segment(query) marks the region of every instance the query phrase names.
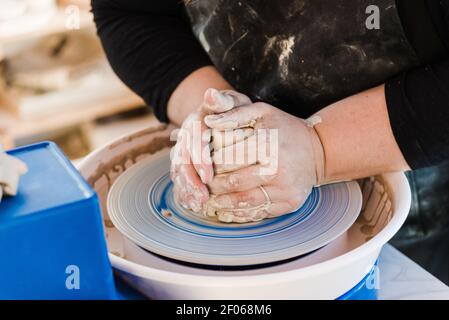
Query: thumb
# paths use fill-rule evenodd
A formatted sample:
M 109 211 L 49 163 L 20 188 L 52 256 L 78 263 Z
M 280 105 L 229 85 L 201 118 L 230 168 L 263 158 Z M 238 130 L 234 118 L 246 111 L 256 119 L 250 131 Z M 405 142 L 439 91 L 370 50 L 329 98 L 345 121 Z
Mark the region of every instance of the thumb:
M 206 116 L 204 121 L 209 128 L 223 131 L 228 130 L 232 130 L 246 128 L 252 128 L 256 129 L 257 121 L 262 118 L 264 111 L 259 108 L 260 105 L 254 104 L 249 106 L 235 108 L 227 112 L 219 114 L 210 115 Z
M 241 93 L 237 92 L 233 90 L 229 90 L 219 91 L 215 89 L 208 89 L 205 93 L 204 98 L 204 102 L 203 106 L 206 111 L 214 113 L 221 113 L 226 112 L 236 107 L 247 105 L 252 103 L 249 97 Z

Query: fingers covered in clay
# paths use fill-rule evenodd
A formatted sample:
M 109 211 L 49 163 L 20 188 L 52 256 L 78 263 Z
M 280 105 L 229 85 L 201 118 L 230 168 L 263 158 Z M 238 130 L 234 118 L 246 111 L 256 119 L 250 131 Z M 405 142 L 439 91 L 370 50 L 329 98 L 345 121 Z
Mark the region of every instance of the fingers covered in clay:
M 263 192 L 258 188 L 253 189 L 245 192 L 238 192 L 230 194 L 222 195 L 213 195 L 209 200 L 206 205 L 204 209 L 204 213 L 208 216 L 213 217 L 218 216 L 222 213 L 227 212 L 231 212 L 237 213 L 237 211 L 249 211 L 253 208 L 259 207 L 265 204 L 267 200 Z
M 227 223 L 247 223 L 260 221 L 266 219 L 278 217 L 286 214 L 294 212 L 290 203 L 286 202 L 277 202 L 279 203 L 274 203 L 269 206 L 259 208 L 251 210 L 243 211 L 244 212 L 226 211 L 218 212 L 217 215 L 218 220 Z
M 188 123 L 181 129 L 177 135 L 177 143 L 173 148 L 171 154 L 171 178 L 174 184 L 174 192 L 178 202 L 185 208 L 198 212 L 209 197 L 209 192 L 202 180 L 208 178 L 203 176 L 208 174 L 210 182 L 214 176 L 212 162 L 207 163 L 201 156 L 192 152 L 191 143 L 191 128 Z M 202 172 L 203 178 L 200 177 L 198 170 Z M 192 158 L 196 160 L 196 166 L 194 166 Z M 201 144 L 196 148 L 200 150 Z
M 257 103 L 242 107 L 238 107 L 224 113 L 211 115 L 205 117 L 205 122 L 207 126 L 213 129 L 222 130 L 232 130 L 244 128 L 260 128 L 257 125 L 259 120 L 263 119 L 266 109 L 265 104 L 261 103 Z
M 245 210 L 263 205 L 268 201 L 260 188 L 255 188 L 247 191 L 231 193 L 230 194 L 216 195 L 212 196 L 209 202 L 210 208 L 215 208 L 219 211 L 236 210 Z M 273 193 L 274 193 L 274 190 L 269 190 Z
M 214 130 L 212 134 L 219 137 L 214 147 L 212 159 L 214 163 L 215 176 L 212 182 L 207 185 L 212 195 L 206 206 L 208 215 L 217 217 L 222 222 L 246 223 L 274 217 L 294 212 L 302 206 L 311 192 L 313 187 L 318 185 L 320 179 L 319 168 L 323 167 L 324 161 L 322 145 L 316 131 L 311 123 L 288 114 L 276 108 L 263 103 L 258 103 L 242 108 L 235 108 L 220 115 L 210 115 L 205 118 L 205 123 Z M 217 132 L 224 134 L 230 130 L 234 131 L 237 136 L 242 138 L 232 144 L 230 142 L 234 137 L 223 139 Z M 246 129 L 253 129 L 253 135 L 244 136 L 241 132 L 251 132 Z M 266 190 L 270 198 L 268 201 L 260 186 Z
M 202 105 L 197 112 L 190 115 L 184 122 L 177 136 L 177 143 L 172 152 L 171 177 L 174 183 L 174 190 L 176 198 L 184 208 L 199 212 L 204 204 L 209 199 L 209 192 L 206 185 L 212 181 L 215 174 L 212 159 L 211 151 L 212 131 L 204 122 L 204 116 L 212 114 L 230 111 L 231 109 L 251 103 L 250 99 L 245 95 L 232 91 L 219 91 L 214 89 L 210 89 L 206 91 Z
M 212 194 L 218 195 L 231 193 L 236 192 L 241 192 L 253 189 L 259 186 L 264 185 L 272 181 L 277 176 L 274 174 L 266 174 L 262 171 L 267 167 L 263 165 L 254 165 L 242 169 L 227 173 L 216 175 L 213 180 L 208 186 Z
M 185 168 L 179 165 L 175 168 L 178 173 L 173 175 L 175 183 L 175 192 L 182 203 L 198 212 L 198 201 L 203 205 L 201 209 L 203 214 L 216 217 L 223 222 L 245 223 L 275 217 L 293 212 L 300 208 L 306 200 L 314 186 L 319 185 L 324 167 L 324 153 L 320 139 L 311 122 L 293 116 L 265 103 L 252 103 L 247 97 L 234 92 L 222 92 L 215 90 L 208 90 L 205 95 L 202 111 L 196 115 L 202 120 L 201 131 L 208 132 L 200 142 L 198 148 L 184 147 L 195 163 Z M 209 159 L 213 162 L 211 166 L 204 167 L 202 163 Z M 207 203 L 201 203 L 205 198 L 201 195 L 211 193 Z M 266 190 L 270 199 L 266 195 L 260 185 Z M 181 179 L 176 179 L 176 175 L 181 175 Z
M 206 184 L 212 180 L 214 175 L 214 171 L 212 162 L 210 146 L 211 136 L 211 130 L 207 127 L 203 121 L 196 121 L 192 123 L 192 124 L 188 134 L 190 138 L 188 151 L 191 155 L 191 159 L 194 167 L 200 178 L 203 183 Z
M 263 130 L 259 130 L 254 134 L 244 138 L 240 135 L 241 140 L 231 145 L 228 145 L 219 149 L 214 149 L 212 157 L 212 160 L 214 164 L 215 174 L 222 174 L 232 172 L 247 167 L 258 164 L 266 165 L 266 166 L 270 165 L 273 159 L 270 155 L 275 155 L 272 149 L 274 149 L 270 142 L 271 137 L 269 131 Z M 245 132 L 249 133 L 252 131 L 248 130 Z
M 200 140 L 194 136 L 195 130 L 192 133 L 192 158 L 195 168 L 204 184 L 210 183 L 213 177 L 214 173 L 212 166 L 211 151 L 211 141 L 221 141 L 219 136 L 214 139 L 212 131 L 204 122 L 204 118 L 207 114 L 214 113 L 214 114 L 227 112 L 234 108 L 243 106 L 251 103 L 251 100 L 247 96 L 232 90 L 219 91 L 215 89 L 209 89 L 205 92 L 202 110 L 198 115 L 200 118 L 196 120 L 196 125 L 202 127 L 194 129 L 201 130 L 202 135 Z M 238 142 L 239 137 L 237 137 Z
M 188 147 L 191 157 L 193 165 L 200 178 L 204 184 L 210 183 L 214 175 L 211 156 L 211 148 L 210 144 L 212 140 L 212 130 L 204 123 L 204 118 L 207 114 L 214 113 L 219 113 L 229 111 L 234 108 L 242 106 L 251 102 L 247 96 L 231 90 L 219 91 L 215 89 L 209 89 L 205 92 L 203 105 L 200 111 L 190 116 L 186 121 L 186 125 L 190 139 Z
M 209 193 L 206 186 L 202 182 L 198 176 L 193 166 L 184 164 L 183 164 L 178 167 L 179 172 L 175 175 L 173 179 L 174 187 L 174 192 L 177 198 L 177 201 L 186 209 L 190 209 L 195 212 L 200 212 L 204 204 L 208 201 L 209 197 Z
M 203 107 L 206 112 L 213 114 L 217 114 L 226 112 L 232 110 L 233 108 L 247 105 L 251 104 L 250 98 L 245 95 L 232 90 L 227 90 L 219 91 L 215 89 L 209 89 L 205 92 L 204 99 L 204 103 Z
M 217 217 L 220 221 L 230 223 L 243 223 L 259 221 L 268 218 L 273 218 L 278 216 L 296 211 L 302 206 L 307 198 L 306 196 L 300 197 L 294 197 L 294 193 L 286 191 L 274 186 L 264 186 L 265 190 L 271 199 L 267 199 L 264 193 L 259 187 L 243 192 L 237 192 L 229 194 L 219 195 L 213 195 L 207 203 L 205 207 L 205 214 L 212 217 Z
M 214 130 L 216 129 L 211 130 L 212 137 L 211 141 L 213 150 L 217 150 L 237 143 L 243 141 L 248 138 L 254 135 L 254 129 L 250 128 L 243 128 L 245 129 L 228 130 L 224 131 L 218 130 Z

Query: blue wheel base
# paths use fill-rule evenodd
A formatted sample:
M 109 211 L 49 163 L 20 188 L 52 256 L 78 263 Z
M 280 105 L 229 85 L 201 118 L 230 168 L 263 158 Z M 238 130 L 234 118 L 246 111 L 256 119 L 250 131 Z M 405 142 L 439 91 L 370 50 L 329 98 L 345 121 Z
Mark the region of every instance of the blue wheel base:
M 378 300 L 378 285 L 376 285 L 379 280 L 379 274 L 378 263 L 376 263 L 367 276 L 352 289 L 348 292 L 337 299 L 338 300 Z

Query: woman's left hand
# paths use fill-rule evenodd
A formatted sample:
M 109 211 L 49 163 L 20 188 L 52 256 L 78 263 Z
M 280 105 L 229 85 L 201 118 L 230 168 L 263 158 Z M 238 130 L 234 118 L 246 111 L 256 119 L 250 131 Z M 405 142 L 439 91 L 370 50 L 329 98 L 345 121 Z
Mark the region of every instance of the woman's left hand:
M 220 221 L 227 222 L 243 223 L 257 221 L 267 218 L 271 218 L 294 212 L 302 206 L 310 194 L 313 187 L 322 184 L 324 180 L 324 153 L 320 139 L 314 128 L 313 118 L 305 120 L 293 116 L 265 103 L 256 103 L 248 106 L 236 108 L 223 114 L 206 116 L 205 123 L 216 132 L 223 134 L 227 131 L 245 128 L 254 128 L 254 135 L 243 142 L 237 142 L 214 152 L 214 158 L 215 170 L 219 172 L 208 186 L 213 195 L 207 204 L 205 211 L 209 216 L 217 216 Z M 245 158 L 250 162 L 234 171 L 226 170 L 230 163 L 221 164 L 218 160 L 223 160 L 223 154 L 231 154 L 243 151 L 238 148 L 244 148 Z

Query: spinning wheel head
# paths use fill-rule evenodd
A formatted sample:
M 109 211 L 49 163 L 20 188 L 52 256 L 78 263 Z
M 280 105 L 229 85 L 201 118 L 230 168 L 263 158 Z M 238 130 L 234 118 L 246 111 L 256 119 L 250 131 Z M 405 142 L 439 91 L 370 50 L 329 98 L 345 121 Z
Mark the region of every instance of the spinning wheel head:
M 220 266 L 248 266 L 272 263 L 291 259 L 314 251 L 328 244 L 346 231 L 355 221 L 361 209 L 362 198 L 359 186 L 356 182 L 343 183 L 314 189 L 304 206 L 296 212 L 286 216 L 244 225 L 236 224 L 223 224 L 212 218 L 201 217 L 181 207 L 174 201 L 172 184 L 168 175 L 170 162 L 168 152 L 163 151 L 136 164 L 119 177 L 110 191 L 108 199 L 108 212 L 115 226 L 133 242 L 153 253 L 175 260 L 203 265 Z

